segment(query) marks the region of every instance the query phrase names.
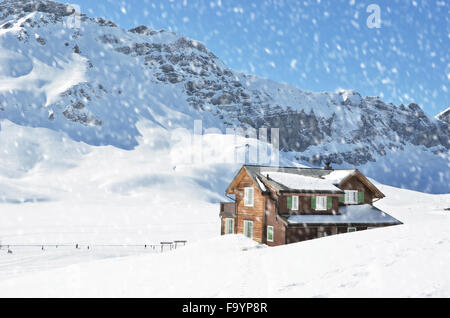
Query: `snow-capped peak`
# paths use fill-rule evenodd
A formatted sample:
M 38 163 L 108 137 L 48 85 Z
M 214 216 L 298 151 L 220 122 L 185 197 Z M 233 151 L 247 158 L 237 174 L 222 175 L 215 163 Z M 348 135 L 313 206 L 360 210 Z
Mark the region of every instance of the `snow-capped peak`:
M 360 94 L 357 91 L 353 90 L 340 90 L 339 93 L 341 95 L 344 102 L 347 103 L 354 105 L 360 105 L 361 101 L 362 103 L 362 98 Z

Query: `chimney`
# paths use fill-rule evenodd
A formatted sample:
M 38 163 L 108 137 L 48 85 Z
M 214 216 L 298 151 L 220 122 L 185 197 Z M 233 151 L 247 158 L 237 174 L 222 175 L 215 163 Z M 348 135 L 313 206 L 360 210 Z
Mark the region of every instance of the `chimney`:
M 326 163 L 325 161 L 325 167 L 322 169 L 327 170 L 333 170 L 332 165 L 331 167 L 331 162 L 327 161 Z

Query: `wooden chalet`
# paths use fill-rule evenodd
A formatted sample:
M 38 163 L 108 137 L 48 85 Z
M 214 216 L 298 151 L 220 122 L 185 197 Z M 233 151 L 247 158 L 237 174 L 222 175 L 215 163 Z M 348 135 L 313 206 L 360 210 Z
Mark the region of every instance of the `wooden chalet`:
M 221 234 L 243 234 L 258 242 L 273 246 L 302 241 L 341 233 L 358 231 L 378 227 L 402 224 L 400 221 L 373 206 L 373 202 L 386 196 L 357 169 L 335 170 L 328 165 L 324 168 L 274 167 L 269 166 L 243 165 L 226 190 L 226 194 L 235 202 L 224 202 L 220 204 Z

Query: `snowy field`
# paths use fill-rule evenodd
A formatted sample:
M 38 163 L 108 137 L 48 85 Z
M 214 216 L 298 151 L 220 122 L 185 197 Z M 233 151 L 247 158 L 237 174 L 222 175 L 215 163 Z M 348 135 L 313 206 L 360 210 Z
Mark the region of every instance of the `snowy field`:
M 30 273 L 57 268 L 89 261 L 102 259 L 123 257 L 127 256 L 153 254 L 162 252 L 160 246 L 122 246 L 95 246 L 79 245 L 78 249 L 73 246 L 45 246 L 43 251 L 40 246 L 25 246 L 3 247 L 0 251 L 0 280 L 8 279 L 21 276 L 26 273 Z M 169 250 L 167 246 L 163 250 Z M 11 254 L 6 251 L 11 250 Z
M 133 152 L 110 147 L 92 147 L 69 139 L 62 134 L 47 129 L 21 127 L 3 119 L 1 123 L 0 154 L 3 164 L 0 169 L 0 239 L 3 244 L 68 244 L 73 246 L 21 248 L 11 247 L 12 254 L 4 247 L 0 250 L 0 297 L 398 297 L 450 297 L 450 210 L 450 194 L 433 195 L 379 185 L 386 198 L 374 204 L 402 221 L 404 225 L 340 235 L 273 248 L 261 246 L 239 235 L 220 236 L 219 201 L 224 199 L 221 193 L 240 165 L 227 162 L 227 156 L 234 147 L 229 136 L 209 135 L 204 138 L 202 162 L 188 163 L 189 149 L 166 131 L 141 124 L 140 131 L 142 135 L 139 146 Z M 154 244 L 169 240 L 188 240 L 186 247 L 162 253 L 143 248 L 142 244 Z M 94 247 L 102 244 L 140 244 L 140 247 Z M 81 244 L 80 250 L 73 247 L 76 243 Z
M 232 235 L 202 240 L 172 252 L 135 255 L 88 262 L 90 253 L 84 252 L 84 262 L 68 265 L 72 261 L 81 255 L 67 255 L 67 266 L 22 275 L 7 279 L 2 275 L 0 295 L 4 297 L 20 296 L 47 297 L 264 297 L 450 297 L 450 275 L 448 268 L 450 261 L 450 213 L 443 210 L 450 200 L 450 195 L 429 195 L 386 187 L 380 187 L 388 195 L 384 203 L 378 205 L 404 221 L 404 225 L 340 235 L 273 248 L 261 246 L 239 235 Z M 2 272 L 7 267 L 2 260 Z

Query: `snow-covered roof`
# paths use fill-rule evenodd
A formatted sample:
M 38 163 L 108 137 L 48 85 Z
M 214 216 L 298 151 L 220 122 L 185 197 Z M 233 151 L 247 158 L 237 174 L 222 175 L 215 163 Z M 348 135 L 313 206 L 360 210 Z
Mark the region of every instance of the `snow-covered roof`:
M 379 209 L 369 204 L 364 204 L 360 205 L 350 205 L 339 207 L 339 215 L 312 215 L 314 214 L 306 215 L 292 215 L 287 218 L 288 223 L 293 224 L 401 224 L 401 222 Z
M 269 176 L 268 180 L 272 180 L 290 189 L 295 190 L 327 191 L 343 192 L 329 181 L 320 178 L 301 175 L 300 174 L 281 172 L 265 171 L 261 171 L 261 174 L 266 177 Z
M 267 191 L 266 187 L 265 186 L 262 181 L 261 181 L 259 177 L 257 177 L 256 180 L 259 186 L 262 191 Z
M 338 184 L 347 177 L 352 174 L 357 170 L 353 169 L 349 169 L 351 170 L 335 170 L 331 171 L 328 175 L 321 176 L 326 180 L 327 180 L 331 181 L 334 184 Z
M 355 169 L 330 169 L 318 168 L 296 167 L 283 167 L 255 165 L 243 165 L 261 191 L 267 191 L 266 188 L 269 187 L 278 191 L 287 193 L 291 192 L 310 193 L 320 193 L 345 194 L 338 186 L 343 180 L 350 176 L 355 175 L 368 187 L 373 191 L 375 197 L 380 198 L 385 197 L 372 183 Z

